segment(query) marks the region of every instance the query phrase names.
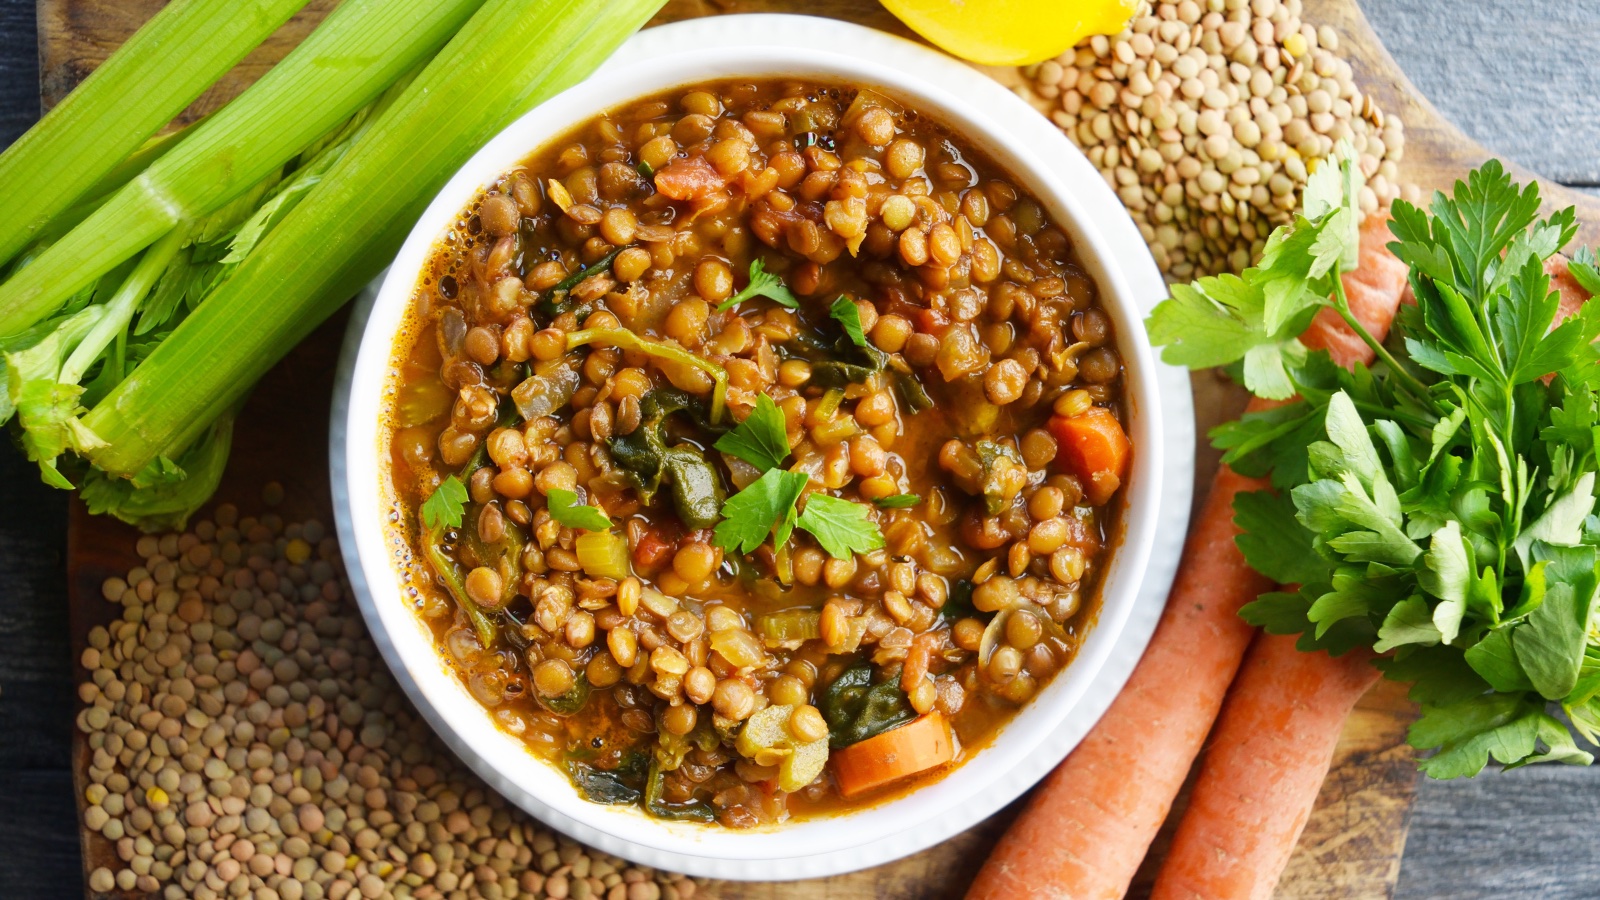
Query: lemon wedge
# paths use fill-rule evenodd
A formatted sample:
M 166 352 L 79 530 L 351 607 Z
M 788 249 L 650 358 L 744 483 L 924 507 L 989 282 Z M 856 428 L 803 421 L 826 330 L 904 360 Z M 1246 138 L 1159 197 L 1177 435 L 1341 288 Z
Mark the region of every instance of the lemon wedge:
M 984 65 L 1029 65 L 1057 56 L 1090 35 L 1120 33 L 1136 10 L 1139 0 L 882 0 L 884 6 L 904 23 L 931 42 L 955 56 Z

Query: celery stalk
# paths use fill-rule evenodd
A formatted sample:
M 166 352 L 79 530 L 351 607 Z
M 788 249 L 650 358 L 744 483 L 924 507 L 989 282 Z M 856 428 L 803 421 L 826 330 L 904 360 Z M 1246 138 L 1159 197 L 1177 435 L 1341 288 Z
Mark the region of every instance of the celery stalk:
M 490 0 L 358 142 L 201 307 L 188 317 L 136 370 L 82 420 L 104 443 L 87 455 L 105 471 L 130 477 L 161 456 L 172 457 L 233 404 L 286 352 L 387 264 L 432 196 L 468 156 L 517 115 L 587 76 L 660 7 L 663 0 Z
M 483 0 L 346 0 L 300 45 L 244 93 L 199 126 L 83 221 L 0 287 L 0 334 L 14 333 L 35 324 L 119 262 L 129 258 L 181 222 L 206 216 L 245 192 L 438 50 L 481 4 Z
M 10 260 L 55 216 L 62 212 L 172 119 L 298 10 L 307 0 L 175 0 L 155 15 L 72 92 L 0 157 L 0 264 Z
M 182 530 L 193 513 L 207 501 L 220 483 L 231 446 L 233 417 L 225 414 L 174 461 L 155 467 L 132 480 L 109 476 L 93 468 L 88 470 L 82 482 L 80 496 L 91 514 L 108 514 L 146 531 Z
M 22 426 L 21 444 L 29 457 L 39 465 L 42 479 L 55 487 L 72 488 L 71 483 L 57 470 L 55 459 L 68 447 L 94 440 L 83 435 L 75 417 L 84 388 L 77 384 L 100 354 L 126 329 L 128 322 L 179 248 L 183 235 L 174 229 L 145 255 L 106 303 L 87 306 L 33 347 L 4 355 L 4 388 Z
M 138 150 L 112 168 L 94 184 L 87 188 L 77 200 L 57 214 L 46 224 L 32 233 L 29 245 L 13 258 L 9 274 L 19 270 L 43 253 L 48 247 L 74 228 L 103 204 L 106 200 L 174 146 L 188 130 L 184 128 L 160 134 L 147 140 Z
M 57 466 L 56 457 L 68 448 L 81 452 L 97 441 L 75 417 L 99 401 L 226 277 L 367 130 L 373 120 L 411 83 L 407 76 L 339 128 L 305 150 L 295 160 L 210 216 L 174 228 L 148 249 L 118 267 L 75 296 L 63 312 L 15 336 L 0 339 L 0 424 L 16 414 L 21 445 L 39 465 L 42 479 L 56 487 L 71 488 L 71 481 Z M 130 479 L 117 478 L 80 464 L 68 465 L 67 474 L 83 470 L 82 495 L 92 512 L 109 514 L 145 528 L 178 527 L 213 491 L 226 462 L 231 426 L 226 415 L 211 430 L 174 458 L 162 458 Z

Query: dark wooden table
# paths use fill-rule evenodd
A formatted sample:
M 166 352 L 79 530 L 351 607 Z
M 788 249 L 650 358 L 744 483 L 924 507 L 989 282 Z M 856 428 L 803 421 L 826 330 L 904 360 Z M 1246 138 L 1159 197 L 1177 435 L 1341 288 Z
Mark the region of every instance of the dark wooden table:
M 65 597 L 66 496 L 41 485 L 32 466 L 8 445 L 0 448 L 0 900 L 83 897 L 68 749 L 74 699 L 70 673 Z M 1377 32 L 1420 89 L 1447 115 L 1481 143 L 1559 182 L 1600 191 L 1600 69 L 1592 64 L 1593 47 L 1600 46 L 1600 4 L 1592 0 L 1372 0 L 1362 5 Z M 1595 805 L 1600 799 L 1600 770 L 1543 766 L 1466 781 L 1422 784 L 1396 896 L 1400 900 L 1464 900 L 1514 898 L 1560 900 L 1600 897 L 1600 855 L 1594 851 Z M 39 114 L 34 0 L 0 0 L 0 147 L 15 139 Z

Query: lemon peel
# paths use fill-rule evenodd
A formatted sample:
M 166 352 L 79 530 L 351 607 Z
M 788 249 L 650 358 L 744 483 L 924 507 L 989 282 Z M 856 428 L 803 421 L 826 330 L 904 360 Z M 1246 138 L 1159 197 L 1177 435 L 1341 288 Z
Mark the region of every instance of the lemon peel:
M 909 27 L 940 48 L 961 58 L 984 65 L 1030 65 L 1057 56 L 1091 35 L 1114 35 L 1124 29 L 1138 7 L 1138 0 L 883 0 L 883 5 Z

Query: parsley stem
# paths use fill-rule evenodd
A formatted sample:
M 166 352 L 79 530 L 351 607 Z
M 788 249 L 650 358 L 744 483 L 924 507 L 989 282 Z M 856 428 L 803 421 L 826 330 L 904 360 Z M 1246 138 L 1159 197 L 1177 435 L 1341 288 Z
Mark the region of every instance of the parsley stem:
M 1399 379 L 1403 381 L 1419 398 L 1428 400 L 1431 406 L 1431 396 L 1428 388 L 1393 356 L 1380 342 L 1376 340 L 1359 320 L 1351 312 L 1341 277 L 1334 277 L 1335 299 L 1334 308 L 1355 334 L 1363 340 L 1379 359 L 1386 363 Z

